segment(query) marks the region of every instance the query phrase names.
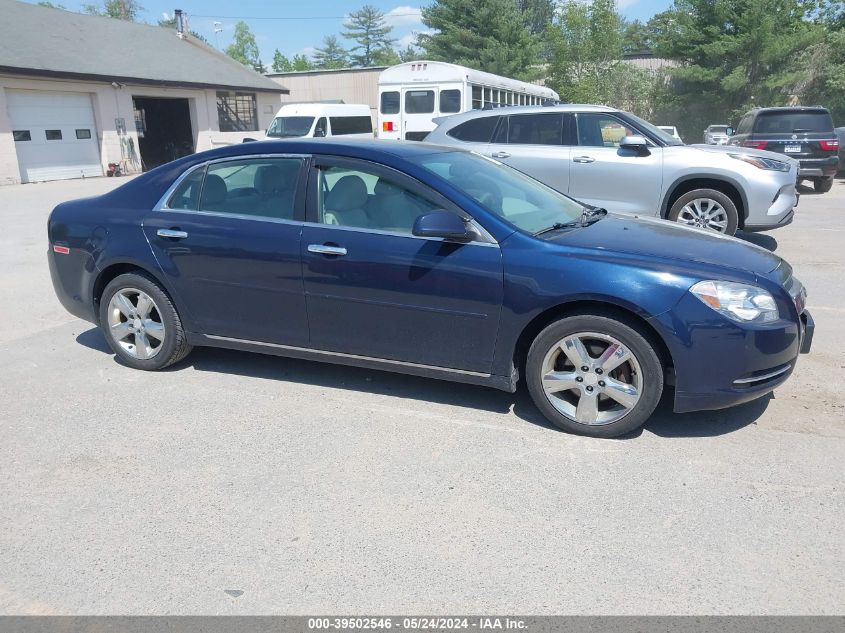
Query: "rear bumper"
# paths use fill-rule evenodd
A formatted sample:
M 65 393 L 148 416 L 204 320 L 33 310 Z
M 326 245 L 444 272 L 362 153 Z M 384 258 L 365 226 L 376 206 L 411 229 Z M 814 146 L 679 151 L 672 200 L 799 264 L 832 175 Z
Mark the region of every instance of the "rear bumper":
M 820 159 L 799 159 L 800 165 L 798 173 L 800 177 L 832 177 L 836 174 L 838 167 L 838 157 L 834 155 L 828 158 Z
M 89 253 L 78 249 L 71 248 L 69 254 L 57 254 L 51 248 L 48 252 L 48 263 L 51 279 L 56 296 L 64 308 L 73 315 L 79 318 L 94 323 L 98 320 L 93 307 L 93 303 L 87 293 L 89 282 L 97 272 L 93 259 Z

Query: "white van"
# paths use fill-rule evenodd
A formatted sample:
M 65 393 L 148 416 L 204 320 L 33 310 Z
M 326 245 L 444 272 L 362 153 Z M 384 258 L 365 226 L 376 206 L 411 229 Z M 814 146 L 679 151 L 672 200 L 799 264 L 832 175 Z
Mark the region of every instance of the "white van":
M 279 110 L 265 133 L 266 139 L 293 138 L 307 137 L 312 138 L 341 136 L 373 138 L 374 134 L 370 107 L 366 105 L 351 104 L 301 103 L 285 105 Z

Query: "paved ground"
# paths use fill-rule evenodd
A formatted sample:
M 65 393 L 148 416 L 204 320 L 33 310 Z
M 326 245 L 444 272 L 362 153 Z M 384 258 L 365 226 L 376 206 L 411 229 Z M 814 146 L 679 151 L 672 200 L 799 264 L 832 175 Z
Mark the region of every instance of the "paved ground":
M 789 259 L 808 288 L 818 328 L 813 352 L 774 396 L 725 412 L 673 415 L 664 404 L 642 433 L 623 440 L 590 440 L 548 429 L 523 393 L 515 397 L 488 389 L 227 351 L 198 350 L 182 366 L 158 375 L 133 371 L 115 362 L 97 329 L 66 314 L 53 296 L 45 261 L 45 221 L 50 208 L 61 200 L 100 193 L 119 182 L 101 179 L 0 188 L 0 290 L 0 418 L 0 614 L 369 613 L 479 612 L 659 614 L 708 613 L 842 613 L 845 605 L 845 554 L 842 537 L 845 436 L 842 335 L 845 324 L 845 182 L 824 196 L 804 195 L 794 225 L 753 239 Z

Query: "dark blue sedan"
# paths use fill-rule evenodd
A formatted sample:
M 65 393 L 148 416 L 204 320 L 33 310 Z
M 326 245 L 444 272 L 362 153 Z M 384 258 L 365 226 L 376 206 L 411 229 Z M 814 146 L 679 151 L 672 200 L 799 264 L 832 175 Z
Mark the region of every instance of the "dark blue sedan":
M 190 156 L 153 170 L 100 197 L 60 204 L 49 217 L 50 268 L 56 294 L 70 313 L 99 325 L 116 355 L 130 367 L 154 371 L 181 361 L 194 346 L 216 346 L 382 369 L 515 391 L 522 377 L 539 409 L 552 423 L 570 432 L 607 437 L 623 434 L 645 423 L 668 385 L 674 386 L 674 408 L 678 412 L 731 406 L 766 394 L 789 378 L 799 353 L 809 351 L 813 328 L 802 287 L 785 261 L 765 250 L 735 239 L 658 220 L 621 216 L 585 206 L 496 161 L 459 150 L 420 143 L 311 141 L 248 143 Z

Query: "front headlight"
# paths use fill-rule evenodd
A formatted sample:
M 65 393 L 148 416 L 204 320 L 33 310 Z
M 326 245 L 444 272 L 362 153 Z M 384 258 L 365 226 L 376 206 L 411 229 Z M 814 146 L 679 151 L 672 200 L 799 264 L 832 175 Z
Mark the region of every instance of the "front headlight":
M 776 321 L 779 317 L 777 306 L 771 294 L 765 290 L 756 286 L 724 281 L 708 280 L 697 283 L 690 288 L 690 292 L 707 305 L 732 320 L 744 323 L 764 323 Z
M 790 164 L 786 162 L 764 157 L 762 157 L 746 154 L 737 154 L 731 153 L 728 155 L 732 158 L 746 162 L 760 169 L 788 172 L 790 168 Z

